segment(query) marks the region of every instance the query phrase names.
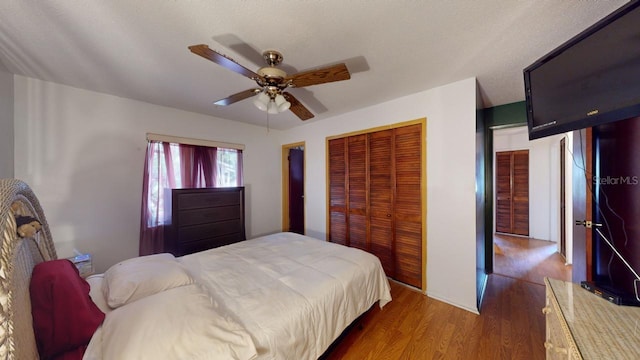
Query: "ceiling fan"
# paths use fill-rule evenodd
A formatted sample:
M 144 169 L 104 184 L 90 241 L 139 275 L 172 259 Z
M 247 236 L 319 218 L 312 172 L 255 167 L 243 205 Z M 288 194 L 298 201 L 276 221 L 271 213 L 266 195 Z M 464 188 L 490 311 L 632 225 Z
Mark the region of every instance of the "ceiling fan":
M 239 74 L 247 77 L 256 82 L 259 87 L 246 90 L 229 96 L 213 103 L 217 105 L 226 106 L 253 96 L 258 95 L 253 104 L 261 110 L 274 114 L 290 110 L 303 121 L 315 117 L 312 113 L 290 93 L 284 91 L 290 87 L 302 87 L 350 79 L 349 71 L 344 63 L 339 64 L 289 75 L 277 67 L 283 60 L 282 54 L 274 50 L 264 51 L 262 55 L 267 65 L 254 72 L 246 68 L 227 56 L 211 49 L 207 45 L 201 44 L 188 47 L 191 52 L 200 56 Z

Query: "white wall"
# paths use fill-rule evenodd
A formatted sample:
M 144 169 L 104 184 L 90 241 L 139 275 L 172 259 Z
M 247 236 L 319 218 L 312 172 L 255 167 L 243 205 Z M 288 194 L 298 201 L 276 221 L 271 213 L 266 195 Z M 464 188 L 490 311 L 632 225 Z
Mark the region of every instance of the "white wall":
M 70 87 L 29 78 L 15 76 L 15 177 L 26 181 L 37 195 L 45 211 L 60 257 L 72 256 L 72 249 L 93 253 L 97 271 L 102 271 L 118 261 L 138 255 L 138 249 L 142 179 L 147 132 L 245 144 L 244 161 L 246 196 L 247 236 L 256 236 L 280 230 L 281 206 L 280 132 L 263 128 Z
M 475 77 L 356 111 L 295 128 L 285 132 L 281 145 L 305 140 L 306 151 L 305 198 L 305 222 L 308 235 L 322 239 L 326 239 L 326 137 L 426 117 L 427 121 L 426 141 L 427 145 L 427 204 L 424 210 L 427 218 L 427 295 L 477 313 L 476 299 L 475 188 L 475 134 L 476 112 L 476 86 Z
M 500 151 L 521 150 L 529 150 L 529 236 L 532 238 L 557 242 L 559 238 L 560 229 L 559 224 L 560 212 L 559 208 L 560 202 L 560 174 L 559 170 L 560 164 L 559 146 L 560 140 L 565 135 L 558 135 L 529 141 L 527 126 L 494 130 L 494 164 L 495 162 L 495 153 Z M 495 168 L 494 170 L 494 184 L 495 182 Z
M 14 177 L 14 125 L 13 121 L 14 115 L 14 84 L 13 75 L 3 69 L 2 64 L 0 64 L 0 178 L 10 178 Z
M 306 167 L 305 180 L 307 234 L 325 240 L 326 224 L 326 180 L 325 137 L 333 135 L 426 117 L 427 121 L 427 202 L 425 211 L 427 224 L 427 295 L 476 313 L 475 180 L 475 121 L 476 81 L 471 78 L 350 113 L 301 126 L 282 132 L 252 126 L 28 78 L 15 76 L 15 177 L 25 180 L 35 191 L 45 210 L 60 256 L 69 256 L 72 249 L 94 253 L 97 270 L 102 271 L 117 261 L 137 255 L 142 179 L 146 132 L 226 141 L 247 144 L 244 156 L 245 182 L 247 189 L 247 235 L 251 237 L 277 231 L 281 225 L 281 145 L 305 140 Z

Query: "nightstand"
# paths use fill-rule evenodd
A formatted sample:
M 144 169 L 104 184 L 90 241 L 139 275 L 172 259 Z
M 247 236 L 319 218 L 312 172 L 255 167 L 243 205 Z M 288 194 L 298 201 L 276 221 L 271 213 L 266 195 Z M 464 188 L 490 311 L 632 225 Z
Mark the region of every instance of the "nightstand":
M 91 254 L 80 254 L 74 257 L 68 258 L 77 268 L 81 277 L 85 278 L 90 275 L 94 274 L 94 269 L 92 261 L 92 257 Z

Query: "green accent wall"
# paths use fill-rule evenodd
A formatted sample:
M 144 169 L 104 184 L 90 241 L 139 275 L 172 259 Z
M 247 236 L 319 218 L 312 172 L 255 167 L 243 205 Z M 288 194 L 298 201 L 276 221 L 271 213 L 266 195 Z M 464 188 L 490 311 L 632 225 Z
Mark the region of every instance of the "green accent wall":
M 522 101 L 484 109 L 484 118 L 485 154 L 484 158 L 485 162 L 485 217 L 485 263 L 484 265 L 487 273 L 493 273 L 493 225 L 494 221 L 493 212 L 494 201 L 493 166 L 493 128 L 500 127 L 505 127 L 526 124 L 526 103 Z
M 517 102 L 484 109 L 484 114 L 485 126 L 487 129 L 501 126 L 519 124 L 526 124 L 527 120 L 526 115 L 526 105 L 524 101 Z

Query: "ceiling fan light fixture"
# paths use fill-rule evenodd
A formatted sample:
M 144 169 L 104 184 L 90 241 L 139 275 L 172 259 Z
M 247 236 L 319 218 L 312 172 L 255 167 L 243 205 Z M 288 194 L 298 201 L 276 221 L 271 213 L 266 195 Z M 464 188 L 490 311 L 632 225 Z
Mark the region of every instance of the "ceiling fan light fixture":
M 275 97 L 274 101 L 277 108 L 278 112 L 283 112 L 289 109 L 291 105 L 291 103 L 286 100 L 283 95 L 279 94 Z
M 270 103 L 270 97 L 264 92 L 259 93 L 253 103 L 259 110 L 263 111 L 267 111 Z
M 268 108 L 267 112 L 270 114 L 279 114 L 278 107 L 274 101 L 270 101 L 268 104 Z
M 313 70 L 305 71 L 290 75 L 278 67 L 283 61 L 282 54 L 274 50 L 268 50 L 263 53 L 263 58 L 267 66 L 262 67 L 255 72 L 251 71 L 224 54 L 211 49 L 205 44 L 188 46 L 191 52 L 238 74 L 255 81 L 258 87 L 239 92 L 214 102 L 215 105 L 226 106 L 254 96 L 253 102 L 256 107 L 262 111 L 267 111 L 271 114 L 276 114 L 289 110 L 301 120 L 307 120 L 315 117 L 293 94 L 286 92 L 286 98 L 282 92 L 291 86 L 297 88 L 351 79 L 351 75 L 345 63 L 341 63 Z

